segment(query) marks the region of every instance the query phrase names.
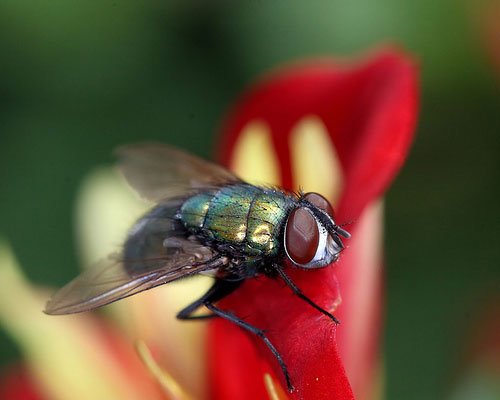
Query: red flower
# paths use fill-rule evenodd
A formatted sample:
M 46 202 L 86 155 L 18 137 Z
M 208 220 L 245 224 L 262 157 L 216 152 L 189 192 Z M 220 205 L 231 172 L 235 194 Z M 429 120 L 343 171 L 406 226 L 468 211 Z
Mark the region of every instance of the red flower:
M 278 185 L 295 190 L 301 185 L 305 191 L 317 191 L 330 198 L 335 205 L 337 223 L 346 222 L 353 236 L 337 265 L 314 271 L 300 271 L 289 267 L 291 277 L 310 298 L 342 320 L 340 327 L 299 299 L 282 282 L 262 277 L 246 281 L 242 288 L 220 303 L 221 307 L 232 311 L 265 331 L 287 363 L 295 390 L 292 394 L 286 392 L 282 371 L 268 350 L 261 342 L 230 323 L 219 319 L 210 325 L 208 339 L 208 368 L 212 399 L 353 399 L 351 384 L 358 399 L 367 398 L 373 394 L 378 363 L 378 335 L 380 324 L 380 277 L 381 197 L 405 158 L 415 121 L 416 95 L 415 73 L 411 62 L 402 54 L 387 52 L 367 62 L 352 67 L 324 59 L 278 72 L 252 89 L 232 112 L 224 129 L 219 159 L 244 178 Z M 31 398 L 183 398 L 205 398 L 205 358 L 201 344 L 206 324 L 185 324 L 173 318 L 189 292 L 198 294 L 208 282 L 198 279 L 163 290 L 149 291 L 111 306 L 107 315 L 113 322 L 104 324 L 101 318 L 87 314 L 73 317 L 49 318 L 40 312 L 47 295 L 41 294 L 24 279 L 8 246 L 0 242 L 0 306 L 0 321 L 21 346 L 29 373 L 0 383 L 0 395 Z M 87 181 L 80 197 L 80 228 L 87 255 L 93 259 L 108 252 L 106 242 L 123 232 L 110 232 L 145 205 L 133 205 L 120 182 L 108 172 L 101 171 Z M 137 337 L 139 358 L 131 344 Z M 344 304 L 338 310 L 341 286 Z M 16 298 L 15 304 L 7 300 Z
M 224 127 L 219 149 L 219 160 L 245 178 L 272 182 L 290 190 L 302 187 L 307 191 L 318 191 L 333 200 L 337 223 L 347 223 L 353 238 L 347 242 L 347 248 L 335 266 L 312 271 L 303 271 L 290 268 L 289 273 L 297 285 L 320 306 L 333 311 L 340 302 L 336 274 L 340 285 L 344 304 L 334 313 L 343 323 L 338 326 L 296 297 L 282 282 L 264 278 L 250 280 L 221 303 L 222 307 L 232 311 L 254 325 L 265 330 L 288 366 L 295 391 L 287 396 L 294 399 L 351 399 L 353 395 L 344 370 L 344 363 L 357 398 L 366 398 L 373 393 L 378 362 L 381 298 L 380 264 L 381 206 L 379 200 L 406 158 L 415 124 L 417 101 L 416 72 L 412 61 L 399 51 L 387 51 L 368 60 L 355 64 L 341 63 L 335 60 L 317 60 L 277 71 L 249 90 L 231 112 Z M 275 359 L 259 339 L 246 334 L 239 328 L 225 321 L 217 320 L 211 326 L 209 337 L 212 397 L 219 399 L 253 399 L 268 398 L 263 374 L 269 373 L 285 388 L 284 377 Z

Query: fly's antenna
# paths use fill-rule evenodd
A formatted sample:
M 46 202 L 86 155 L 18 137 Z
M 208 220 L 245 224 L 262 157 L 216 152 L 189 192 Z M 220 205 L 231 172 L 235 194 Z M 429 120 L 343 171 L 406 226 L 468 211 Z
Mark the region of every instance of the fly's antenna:
M 347 239 L 349 239 L 351 236 L 351 234 L 339 226 L 336 226 L 335 230 L 337 234 Z
M 343 228 L 343 227 L 347 225 L 351 225 L 355 222 L 353 221 L 349 221 L 335 226 L 335 230 L 337 234 L 347 239 L 351 238 L 351 234 Z

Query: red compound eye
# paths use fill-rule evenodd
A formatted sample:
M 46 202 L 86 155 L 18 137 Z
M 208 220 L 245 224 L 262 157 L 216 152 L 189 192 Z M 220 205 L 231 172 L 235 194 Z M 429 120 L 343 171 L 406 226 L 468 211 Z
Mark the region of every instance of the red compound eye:
M 316 221 L 312 214 L 306 208 L 300 207 L 293 210 L 289 215 L 285 233 L 285 244 L 287 252 L 292 261 L 298 264 L 306 264 L 312 261 L 317 251 L 320 236 L 318 226 Z
M 304 199 L 308 201 L 315 206 L 323 210 L 333 218 L 334 218 L 334 212 L 333 208 L 327 199 L 321 195 L 317 193 L 313 192 L 309 192 L 304 195 Z

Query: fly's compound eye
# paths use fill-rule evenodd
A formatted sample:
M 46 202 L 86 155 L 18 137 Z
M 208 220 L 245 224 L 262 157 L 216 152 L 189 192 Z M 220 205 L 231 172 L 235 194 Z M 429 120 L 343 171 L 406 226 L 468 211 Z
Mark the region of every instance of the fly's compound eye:
M 303 198 L 314 206 L 321 210 L 326 212 L 331 218 L 335 226 L 335 233 L 347 239 L 352 236 L 347 231 L 343 229 L 339 226 L 335 224 L 335 217 L 333 208 L 327 199 L 321 195 L 317 193 L 313 192 L 309 192 L 304 195 Z M 343 248 L 342 244 L 340 242 L 336 243 L 342 248 Z
M 321 195 L 317 193 L 313 192 L 309 192 L 304 195 L 304 199 L 311 203 L 313 205 L 324 211 L 333 219 L 334 219 L 334 212 L 333 208 L 327 199 Z
M 291 211 L 285 229 L 285 250 L 290 259 L 296 264 L 301 265 L 305 265 L 313 261 L 317 252 L 320 239 L 320 234 L 318 224 L 316 219 L 308 209 L 304 207 L 299 207 Z

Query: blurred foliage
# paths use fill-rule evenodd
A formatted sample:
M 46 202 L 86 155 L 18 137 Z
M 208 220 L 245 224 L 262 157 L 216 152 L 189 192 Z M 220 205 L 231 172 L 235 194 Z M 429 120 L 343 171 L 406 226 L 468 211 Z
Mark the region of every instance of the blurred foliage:
M 397 43 L 415 54 L 422 69 L 422 108 L 417 140 L 407 164 L 387 197 L 387 322 L 385 336 L 388 399 L 440 399 L 445 394 L 457 362 L 468 322 L 486 297 L 500 288 L 499 249 L 498 242 L 500 227 L 496 213 L 500 199 L 499 180 L 500 95 L 492 66 L 488 64 L 482 30 L 482 18 L 487 12 L 487 1 L 431 1 L 361 0 L 349 2 L 318 0 L 306 4 L 299 0 L 199 1 L 156 1 L 106 0 L 82 2 L 55 0 L 50 2 L 1 0 L 0 15 L 0 233 L 11 242 L 30 279 L 43 285 L 60 285 L 76 274 L 78 261 L 73 232 L 74 201 L 82 178 L 95 166 L 111 162 L 111 150 L 119 144 L 144 140 L 164 141 L 209 157 L 221 118 L 238 94 L 260 74 L 285 62 L 308 56 L 357 54 L 385 43 Z M 17 356 L 6 338 L 1 337 L 2 363 L 12 362 Z

